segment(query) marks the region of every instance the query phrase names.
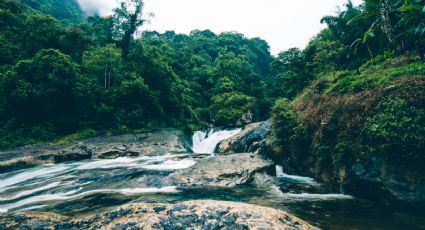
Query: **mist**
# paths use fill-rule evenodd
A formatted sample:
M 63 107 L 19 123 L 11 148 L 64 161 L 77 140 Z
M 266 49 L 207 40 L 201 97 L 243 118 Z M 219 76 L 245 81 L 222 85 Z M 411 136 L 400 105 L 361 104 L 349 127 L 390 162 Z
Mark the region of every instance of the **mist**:
M 89 15 L 97 14 L 102 15 L 108 15 L 112 13 L 112 9 L 118 5 L 119 4 L 119 0 L 95 0 L 97 1 L 91 0 L 78 0 L 78 2 L 83 10 Z

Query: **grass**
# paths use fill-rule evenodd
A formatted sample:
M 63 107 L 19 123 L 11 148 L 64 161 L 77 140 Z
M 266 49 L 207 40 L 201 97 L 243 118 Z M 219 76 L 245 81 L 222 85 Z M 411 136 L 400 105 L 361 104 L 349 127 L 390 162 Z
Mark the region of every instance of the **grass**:
M 53 139 L 52 145 L 56 146 L 59 145 L 65 145 L 70 144 L 83 139 L 96 136 L 101 134 L 101 132 L 91 129 L 85 129 L 83 130 L 82 130 L 73 134 L 72 134 L 57 138 L 54 141 Z
M 360 68 L 360 74 L 357 74 L 355 70 L 347 74 L 343 74 L 338 77 L 324 90 L 324 93 L 337 93 L 341 94 L 365 91 L 366 90 L 370 90 L 379 87 L 386 87 L 390 86 L 390 82 L 401 77 L 406 77 L 425 76 L 425 62 L 423 61 L 413 59 L 409 59 L 405 57 L 397 57 L 378 62 L 368 62 Z

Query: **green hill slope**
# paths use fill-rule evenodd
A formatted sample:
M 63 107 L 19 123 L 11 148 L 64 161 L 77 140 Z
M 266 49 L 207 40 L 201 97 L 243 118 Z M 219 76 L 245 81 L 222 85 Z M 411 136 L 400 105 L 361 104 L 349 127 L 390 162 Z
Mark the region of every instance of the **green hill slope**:
M 50 15 L 56 18 L 61 21 L 70 22 L 77 22 L 83 19 L 85 15 L 81 8 L 76 0 L 68 0 L 64 1 L 60 0 L 21 0 L 21 2 L 29 6 L 34 9 Z

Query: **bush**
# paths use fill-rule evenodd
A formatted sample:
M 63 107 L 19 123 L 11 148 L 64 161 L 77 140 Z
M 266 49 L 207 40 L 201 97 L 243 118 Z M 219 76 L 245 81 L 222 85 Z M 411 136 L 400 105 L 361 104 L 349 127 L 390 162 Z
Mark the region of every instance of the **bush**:
M 277 138 L 278 142 L 281 146 L 288 146 L 290 142 L 291 137 L 294 133 L 294 129 L 298 123 L 297 119 L 297 115 L 291 107 L 289 99 L 280 99 L 275 102 L 274 108 L 273 106 L 272 111 L 272 125 L 274 133 L 275 138 Z
M 361 67 L 361 73 L 359 74 L 351 71 L 351 74 L 345 75 L 329 86 L 325 91 L 327 93 L 335 93 L 344 94 L 348 93 L 359 92 L 376 88 L 382 88 L 391 84 L 391 82 L 399 78 L 422 76 L 425 76 L 425 63 L 417 60 L 411 60 L 407 57 L 403 57 L 403 56 L 376 63 L 376 65 L 371 65 L 375 62 L 367 63 Z
M 376 156 L 382 156 L 391 158 L 399 162 L 408 162 L 413 163 L 419 160 L 425 160 L 425 110 L 422 108 L 410 105 L 407 101 L 399 97 L 395 97 L 380 103 L 375 110 L 379 111 L 373 116 L 368 118 L 363 129 L 363 134 L 365 141 L 369 146 L 369 154 Z

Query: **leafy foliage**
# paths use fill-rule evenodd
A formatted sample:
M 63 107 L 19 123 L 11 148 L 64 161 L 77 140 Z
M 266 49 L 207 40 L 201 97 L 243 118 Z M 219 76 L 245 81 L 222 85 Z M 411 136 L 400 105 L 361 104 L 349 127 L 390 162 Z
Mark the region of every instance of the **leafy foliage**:
M 289 146 L 291 136 L 293 136 L 295 127 L 298 125 L 298 120 L 296 112 L 291 108 L 289 99 L 281 99 L 276 101 L 272 111 L 272 116 L 274 136 L 278 139 L 279 145 L 284 146 Z
M 420 165 L 425 164 L 424 145 L 424 104 L 425 100 L 424 93 L 424 48 L 425 37 L 422 29 L 425 21 L 423 9 L 425 2 L 421 0 L 406 1 L 380 0 L 364 0 L 360 6 L 354 6 L 350 0 L 337 15 L 323 17 L 322 22 L 328 26 L 311 40 L 307 47 L 303 50 L 292 49 L 282 52 L 273 63 L 273 77 L 270 95 L 288 99 L 277 100 L 272 111 L 274 144 L 274 150 L 284 158 L 287 163 L 298 162 L 292 166 L 300 173 L 308 172 L 316 177 L 328 182 L 343 183 L 345 178 L 355 164 L 366 164 L 377 159 L 415 170 L 423 170 Z
M 377 107 L 378 113 L 367 119 L 363 131 L 368 143 L 375 143 L 369 149 L 370 154 L 378 154 L 403 160 L 408 162 L 411 164 L 416 164 L 421 161 L 425 160 L 425 125 L 425 110 L 416 106 L 413 106 L 404 99 L 397 97 L 395 97 L 389 100 L 381 102 Z

